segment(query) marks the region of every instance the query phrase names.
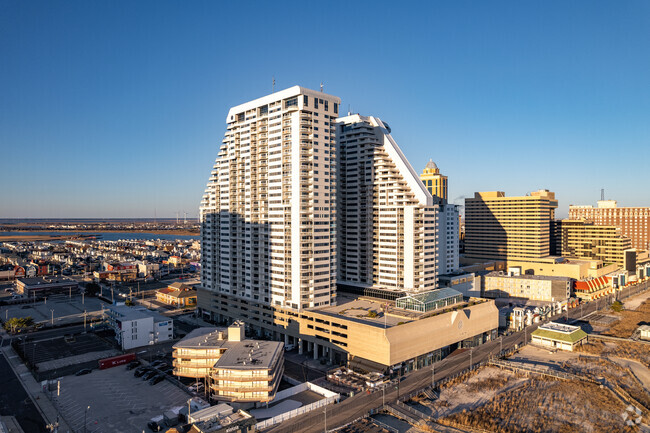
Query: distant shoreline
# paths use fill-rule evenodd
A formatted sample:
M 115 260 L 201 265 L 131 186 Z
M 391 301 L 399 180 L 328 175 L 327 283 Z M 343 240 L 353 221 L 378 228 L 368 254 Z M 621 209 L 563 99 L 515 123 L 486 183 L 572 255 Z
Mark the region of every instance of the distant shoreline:
M 76 238 L 85 239 L 77 235 L 77 233 L 91 234 L 112 233 L 137 233 L 158 235 L 162 234 L 167 235 L 190 236 L 200 236 L 199 232 L 188 230 L 148 230 L 144 231 L 132 230 L 111 230 L 107 229 L 93 230 L 53 230 L 49 229 L 46 231 L 61 234 L 53 235 L 32 235 L 28 234 L 22 235 L 18 235 L 14 234 L 10 235 L 3 235 L 3 231 L 0 231 L 0 242 L 36 241 L 63 240 Z M 67 234 L 73 232 L 76 234 Z M 12 230 L 16 232 L 20 230 Z

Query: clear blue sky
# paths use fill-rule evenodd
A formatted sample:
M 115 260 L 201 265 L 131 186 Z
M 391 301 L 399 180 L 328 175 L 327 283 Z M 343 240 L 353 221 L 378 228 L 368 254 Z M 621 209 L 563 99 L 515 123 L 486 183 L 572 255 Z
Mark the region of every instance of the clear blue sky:
M 565 215 L 569 204 L 595 204 L 602 188 L 621 205 L 650 205 L 650 1 L 565 1 L 329 2 L 68 1 L 0 1 L 0 217 L 154 217 L 173 217 L 178 210 L 194 217 L 225 129 L 225 117 L 229 107 L 270 93 L 272 76 L 276 76 L 277 90 L 297 84 L 316 89 L 323 80 L 326 92 L 342 97 L 342 109 L 380 117 L 390 123 L 395 138 L 418 172 L 431 157 L 449 178 L 450 199 L 472 195 L 474 191 L 501 190 L 516 196 L 542 187 L 555 191 L 560 201 L 559 216 Z

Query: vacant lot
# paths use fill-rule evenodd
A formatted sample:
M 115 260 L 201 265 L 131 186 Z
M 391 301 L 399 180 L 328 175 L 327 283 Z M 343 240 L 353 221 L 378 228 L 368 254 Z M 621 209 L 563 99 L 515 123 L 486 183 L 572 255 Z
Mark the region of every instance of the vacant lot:
M 584 344 L 578 348 L 578 351 L 604 357 L 617 357 L 636 360 L 650 369 L 650 344 L 631 341 L 607 341 L 595 339 L 591 339 L 588 344 Z
M 621 415 L 627 407 L 612 396 L 609 391 L 596 385 L 575 381 L 570 382 L 551 380 L 540 378 L 531 378 L 515 389 L 499 393 L 480 407 L 462 411 L 440 419 L 441 424 L 447 421 L 500 433 L 531 432 L 557 433 L 590 432 L 595 433 L 632 432 L 637 430 L 627 430 Z
M 624 310 L 620 312 L 611 314 L 620 318 L 620 320 L 612 324 L 610 328 L 602 333 L 604 335 L 609 335 L 624 338 L 629 338 L 640 325 L 646 324 L 650 324 L 650 300 L 646 300 L 633 310 Z

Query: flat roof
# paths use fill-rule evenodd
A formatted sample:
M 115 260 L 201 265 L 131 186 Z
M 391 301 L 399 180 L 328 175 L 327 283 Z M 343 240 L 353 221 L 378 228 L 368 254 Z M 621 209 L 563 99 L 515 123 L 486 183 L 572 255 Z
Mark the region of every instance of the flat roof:
M 260 369 L 263 368 L 271 368 L 275 362 L 282 354 L 284 344 L 280 342 L 255 340 L 244 340 L 240 342 L 231 342 L 231 346 L 226 351 L 215 363 L 214 368 Z
M 54 286 L 59 285 L 68 285 L 73 284 L 78 285 L 77 281 L 70 279 L 56 278 L 32 277 L 30 278 L 22 278 L 18 279 L 18 283 L 19 282 L 27 287 L 46 285 Z
M 451 288 L 441 288 L 432 290 L 418 293 L 409 294 L 396 300 L 397 301 L 404 299 L 412 299 L 420 303 L 424 304 L 435 301 L 442 300 L 459 296 L 462 296 L 462 293 L 458 291 Z
M 231 347 L 227 344 L 229 343 L 226 337 L 227 333 L 227 328 L 223 327 L 202 327 L 193 330 L 189 333 L 180 341 L 174 344 L 173 348 L 186 348 L 190 349 L 207 348 Z M 218 333 L 223 333 L 223 337 L 221 339 Z
M 485 277 L 495 277 L 508 278 L 519 279 L 542 280 L 547 280 L 568 281 L 572 279 L 568 277 L 559 276 L 555 276 L 533 275 L 529 274 L 513 275 L 509 275 L 502 271 L 493 271 L 485 275 Z
M 152 317 L 155 323 L 174 320 L 172 318 L 164 316 L 157 312 L 145 309 L 133 307 L 129 307 L 125 305 L 113 305 L 108 307 L 108 310 L 114 312 L 120 316 L 124 320 L 137 320 Z

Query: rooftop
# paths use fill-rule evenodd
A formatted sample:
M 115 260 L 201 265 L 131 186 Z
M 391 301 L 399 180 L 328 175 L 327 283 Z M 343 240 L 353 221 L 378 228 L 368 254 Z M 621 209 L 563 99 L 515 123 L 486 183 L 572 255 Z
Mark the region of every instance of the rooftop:
M 223 327 L 202 327 L 193 330 L 189 333 L 180 341 L 173 346 L 175 349 L 180 348 L 198 349 L 199 348 L 209 348 L 228 347 L 227 332 L 227 328 Z
M 484 276 L 486 277 L 492 277 L 515 278 L 520 279 L 541 280 L 545 280 L 568 281 L 572 279 L 568 277 L 558 276 L 531 275 L 529 274 L 513 275 L 509 275 L 502 271 L 493 271 Z
M 245 340 L 240 342 L 232 342 L 230 347 L 217 361 L 214 367 L 219 368 L 256 369 L 271 368 L 275 363 L 278 357 L 282 356 L 283 352 L 283 343 L 279 342 L 254 340 Z
M 32 286 L 45 285 L 63 285 L 78 284 L 77 282 L 71 279 L 63 278 L 39 277 L 34 277 L 32 278 L 22 278 L 18 279 L 18 281 L 28 287 Z
M 113 305 L 108 307 L 108 310 L 118 315 L 123 320 L 138 320 L 147 318 L 152 317 L 155 323 L 173 320 L 168 317 L 164 316 L 157 312 L 148 310 L 143 308 L 129 307 L 125 305 Z
M 566 325 L 552 322 L 539 326 L 532 334 L 532 336 L 571 343 L 577 342 L 587 337 L 587 333 L 577 326 Z

